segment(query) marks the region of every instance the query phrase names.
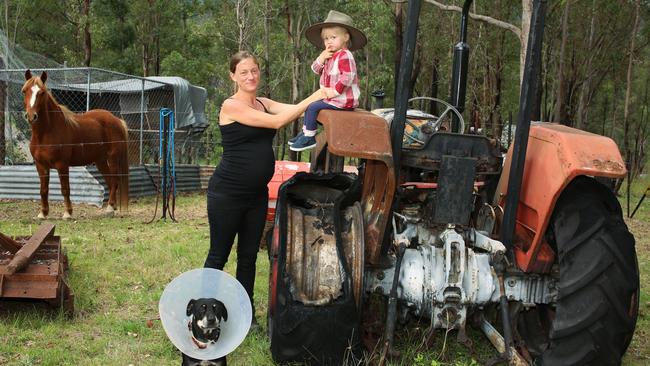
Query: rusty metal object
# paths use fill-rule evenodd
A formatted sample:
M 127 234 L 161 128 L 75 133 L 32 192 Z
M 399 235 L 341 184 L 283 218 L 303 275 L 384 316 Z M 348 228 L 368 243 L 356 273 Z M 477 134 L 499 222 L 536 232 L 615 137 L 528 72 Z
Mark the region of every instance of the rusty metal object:
M 287 255 L 286 260 L 287 269 L 292 279 L 291 284 L 292 297 L 296 300 L 309 305 L 327 305 L 343 294 L 343 270 L 336 243 L 336 237 L 333 222 L 333 203 L 324 202 L 316 209 L 306 210 L 302 208 L 292 206 L 288 207 Z M 343 251 L 347 262 L 351 268 L 352 287 L 357 306 L 361 305 L 361 292 L 363 288 L 363 222 L 360 204 L 356 204 L 343 210 L 343 219 L 351 224 L 344 225 L 347 229 L 340 231 Z
M 0 234 L 0 249 L 3 249 L 7 251 L 12 254 L 15 254 L 21 247 L 21 245 L 17 242 L 9 237 L 1 233 Z
M 15 243 L 25 243 L 14 253 L 0 250 L 0 299 L 43 300 L 54 306 L 61 306 L 69 316 L 74 312 L 74 295 L 65 281 L 68 265 L 67 256 L 62 252 L 60 237 L 54 235 L 54 225 L 46 224 L 39 227 L 35 234 L 30 237 L 17 237 Z
M 506 343 L 503 337 L 485 318 L 481 316 L 480 321 L 480 327 L 483 332 L 496 349 L 500 354 L 506 354 Z M 510 352 L 510 360 L 508 360 L 508 364 L 512 366 L 528 366 L 529 364 L 517 351 L 514 347 L 511 347 Z
M 34 235 L 15 253 L 13 258 L 6 267 L 6 274 L 11 275 L 25 267 L 45 240 L 53 236 L 55 227 L 53 224 L 45 224 L 40 226 Z
M 292 243 L 287 249 L 287 267 L 292 279 L 291 284 L 291 291 L 294 299 L 305 304 L 314 305 L 323 305 L 331 302 L 342 294 L 342 279 L 336 245 L 336 240 L 333 229 L 328 230 L 324 227 L 328 225 L 322 217 L 305 214 L 300 208 L 289 207 L 288 212 L 288 238 L 287 243 Z
M 324 125 L 324 130 L 319 137 L 312 164 L 312 171 L 320 170 L 328 171 L 343 165 L 331 156 L 360 158 L 366 160 L 363 176 L 363 189 L 362 194 L 363 214 L 365 222 L 365 262 L 369 265 L 375 265 L 379 263 L 381 247 L 396 187 L 395 174 L 389 130 L 386 120 L 370 112 L 322 110 L 318 116 L 318 120 Z
M 344 252 L 352 277 L 352 287 L 358 310 L 362 305 L 364 278 L 364 245 L 365 247 L 364 239 L 363 216 L 362 208 L 360 202 L 355 202 L 354 206 L 347 208 L 343 214 L 345 223 L 351 223 L 351 227 L 349 231 L 342 231 L 341 236 L 343 243 Z

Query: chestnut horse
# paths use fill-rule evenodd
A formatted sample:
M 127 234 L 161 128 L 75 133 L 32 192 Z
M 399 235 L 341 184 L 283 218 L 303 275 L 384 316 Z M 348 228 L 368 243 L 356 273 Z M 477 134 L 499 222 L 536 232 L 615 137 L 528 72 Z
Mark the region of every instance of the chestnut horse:
M 65 205 L 64 220 L 72 216 L 72 207 L 70 199 L 69 166 L 81 166 L 94 163 L 104 177 L 110 192 L 106 213 L 115 212 L 116 197 L 119 193 L 119 208 L 126 211 L 128 207 L 128 177 L 129 171 L 127 149 L 127 141 L 128 137 L 126 123 L 108 111 L 99 109 L 76 115 L 63 105 L 58 104 L 46 87 L 47 73 L 43 72 L 40 77 L 33 76 L 29 69 L 25 73 L 26 81 L 21 89 L 24 95 L 25 115 L 31 126 L 32 133 L 30 148 L 40 179 L 41 208 L 38 217 L 45 218 L 49 214 L 48 193 L 50 169 L 55 168 L 58 172 Z

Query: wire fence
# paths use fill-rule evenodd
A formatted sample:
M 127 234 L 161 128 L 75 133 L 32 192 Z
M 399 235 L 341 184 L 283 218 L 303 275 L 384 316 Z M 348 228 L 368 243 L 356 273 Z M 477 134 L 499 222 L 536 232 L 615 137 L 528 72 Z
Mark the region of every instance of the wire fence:
M 53 68 L 32 70 L 32 75 L 40 75 L 44 70 L 48 75 L 46 85 L 59 104 L 64 105 L 77 114 L 93 109 L 106 109 L 126 122 L 128 129 L 129 165 L 159 164 L 160 122 L 160 109 L 167 108 L 173 110 L 177 120 L 185 119 L 186 109 L 176 105 L 179 98 L 173 84 L 150 78 L 145 78 L 94 68 Z M 25 80 L 25 69 L 6 69 L 0 71 L 0 109 L 0 126 L 4 125 L 4 146 L 0 146 L 0 157 L 4 156 L 4 161 L 0 161 L 0 165 L 28 164 L 33 161 L 29 149 L 29 142 L 31 135 L 31 127 L 24 116 L 25 108 L 21 90 Z M 197 163 L 204 162 L 218 143 L 207 141 L 204 132 L 206 125 L 204 111 L 193 111 L 202 118 L 202 124 L 188 123 L 175 130 L 176 156 L 179 163 Z

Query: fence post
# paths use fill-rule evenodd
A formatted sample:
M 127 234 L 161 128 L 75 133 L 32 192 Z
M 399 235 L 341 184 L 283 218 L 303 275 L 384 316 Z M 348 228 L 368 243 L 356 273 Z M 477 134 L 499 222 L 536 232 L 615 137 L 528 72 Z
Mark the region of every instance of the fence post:
M 140 109 L 140 119 L 139 150 L 139 165 L 143 166 L 143 131 L 144 109 L 144 98 L 145 80 L 143 79 L 141 80 L 142 84 L 141 94 Z
M 89 111 L 90 109 L 90 92 L 91 74 L 91 68 L 87 68 L 87 90 L 86 111 Z

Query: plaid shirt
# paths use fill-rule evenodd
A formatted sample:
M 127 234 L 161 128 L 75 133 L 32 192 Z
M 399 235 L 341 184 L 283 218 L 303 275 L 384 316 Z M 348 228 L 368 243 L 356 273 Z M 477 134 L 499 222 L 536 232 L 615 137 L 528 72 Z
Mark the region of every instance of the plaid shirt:
M 352 109 L 357 107 L 359 103 L 360 90 L 359 90 L 356 64 L 352 54 L 349 50 L 344 48 L 335 53 L 322 65 L 317 58 L 312 65 L 312 69 L 316 74 L 320 74 L 320 86 L 335 89 L 338 95 L 332 98 L 323 99 L 323 101 L 338 108 L 345 109 Z

